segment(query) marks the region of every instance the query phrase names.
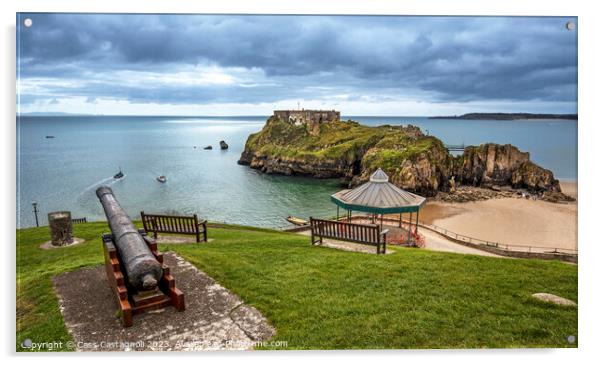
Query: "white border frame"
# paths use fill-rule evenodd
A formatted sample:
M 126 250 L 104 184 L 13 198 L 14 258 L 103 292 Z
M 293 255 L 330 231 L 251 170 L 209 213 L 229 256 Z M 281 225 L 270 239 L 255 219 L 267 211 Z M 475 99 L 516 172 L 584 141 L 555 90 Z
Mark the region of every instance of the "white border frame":
M 459 15 L 522 15 L 545 16 L 579 16 L 579 94 L 578 109 L 580 116 L 578 134 L 579 142 L 579 246 L 580 250 L 579 275 L 579 349 L 479 350 L 341 351 L 320 352 L 236 353 L 203 354 L 203 360 L 180 353 L 178 360 L 163 357 L 158 361 L 210 362 L 226 360 L 236 362 L 282 363 L 284 355 L 287 362 L 304 363 L 317 356 L 327 361 L 341 360 L 352 363 L 363 363 L 376 356 L 378 362 L 392 362 L 425 360 L 430 363 L 475 363 L 504 364 L 523 359 L 531 362 L 568 363 L 581 362 L 600 352 L 598 342 L 600 327 L 600 286 L 596 279 L 600 278 L 601 241 L 596 231 L 601 203 L 599 196 L 600 166 L 598 147 L 602 122 L 596 113 L 598 89 L 601 84 L 599 67 L 602 63 L 600 56 L 599 37 L 601 33 L 602 14 L 595 9 L 595 2 L 550 0 L 544 1 L 507 0 L 503 1 L 437 0 L 375 0 L 371 1 L 337 0 L 314 2 L 307 0 L 253 0 L 224 0 L 217 2 L 197 2 L 182 0 L 153 1 L 129 0 L 107 0 L 91 2 L 21 0 L 18 4 L 6 1 L 1 4 L 3 53 L 2 63 L 3 84 L 0 90 L 0 100 L 4 117 L 2 121 L 2 201 L 4 206 L 0 213 L 0 231 L 3 235 L 2 245 L 4 256 L 3 272 L 5 295 L 1 303 L 3 317 L 1 337 L 5 356 L 19 356 L 18 361 L 38 361 L 39 355 L 15 354 L 15 248 L 11 242 L 15 242 L 16 150 L 15 135 L 15 12 L 82 12 L 195 13 L 314 14 Z M 85 359 L 97 363 L 110 361 L 148 361 L 149 353 L 123 359 L 115 359 L 114 354 Z M 77 355 L 45 355 L 52 360 L 66 364 L 78 363 L 83 359 Z

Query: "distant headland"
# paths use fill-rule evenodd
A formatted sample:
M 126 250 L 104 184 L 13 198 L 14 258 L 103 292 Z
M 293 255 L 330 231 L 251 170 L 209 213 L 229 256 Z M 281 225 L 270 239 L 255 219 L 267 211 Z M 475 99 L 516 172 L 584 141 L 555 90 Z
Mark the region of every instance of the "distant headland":
M 468 113 L 458 116 L 437 116 L 429 117 L 429 119 L 452 119 L 475 120 L 523 120 L 546 119 L 571 120 L 578 120 L 578 114 L 545 114 L 523 113 Z

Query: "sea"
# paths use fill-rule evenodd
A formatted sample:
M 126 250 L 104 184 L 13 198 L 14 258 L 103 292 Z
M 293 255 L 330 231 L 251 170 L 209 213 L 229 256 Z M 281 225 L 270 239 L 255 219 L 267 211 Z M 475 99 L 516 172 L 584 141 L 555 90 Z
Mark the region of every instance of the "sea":
M 39 225 L 47 225 L 47 213 L 55 211 L 70 211 L 73 218 L 85 218 L 90 221 L 106 219 L 94 191 L 101 186 L 110 186 L 121 205 L 134 220 L 143 211 L 150 213 L 195 214 L 211 221 L 277 228 L 291 225 L 284 219 L 290 215 L 301 217 L 329 217 L 336 214 L 336 208 L 330 201 L 329 196 L 342 188 L 337 179 L 321 180 L 303 177 L 267 175 L 237 163 L 249 134 L 260 131 L 268 116 L 228 117 L 114 116 L 19 116 L 17 122 L 17 228 L 36 226 L 32 203 L 37 203 Z M 556 178 L 575 182 L 577 178 L 577 121 L 557 120 L 531 120 L 519 121 L 432 119 L 425 117 L 342 116 L 343 120 L 352 119 L 366 125 L 415 125 L 449 145 L 471 145 L 492 142 L 504 144 L 509 143 L 530 154 L 532 161 L 552 171 Z M 155 178 L 161 175 L 167 176 L 167 183 L 160 183 Z M 221 151 L 219 143 L 223 139 L 230 147 Z M 112 177 L 121 169 L 124 175 L 120 180 Z M 210 144 L 213 150 L 204 150 Z

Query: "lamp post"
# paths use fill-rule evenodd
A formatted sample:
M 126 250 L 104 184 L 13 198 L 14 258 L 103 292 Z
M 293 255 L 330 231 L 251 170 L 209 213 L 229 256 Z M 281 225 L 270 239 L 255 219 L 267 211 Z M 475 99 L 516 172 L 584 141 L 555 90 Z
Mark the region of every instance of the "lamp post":
M 36 223 L 36 227 L 40 227 L 39 226 L 38 216 L 37 203 L 35 202 L 32 203 L 33 207 L 33 211 L 35 218 Z

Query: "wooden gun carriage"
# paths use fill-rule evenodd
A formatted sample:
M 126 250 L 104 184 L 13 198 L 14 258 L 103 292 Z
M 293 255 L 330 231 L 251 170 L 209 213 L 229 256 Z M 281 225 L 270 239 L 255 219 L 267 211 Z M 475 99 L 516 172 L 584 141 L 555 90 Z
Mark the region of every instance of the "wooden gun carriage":
M 123 326 L 128 327 L 133 325 L 133 316 L 151 310 L 172 306 L 177 310 L 181 311 L 185 309 L 184 294 L 176 288 L 175 281 L 168 266 L 163 263 L 163 255 L 158 252 L 156 241 L 147 235 L 144 230 L 137 230 L 127 215 L 116 200 L 111 189 L 107 187 L 100 187 L 96 193 L 105 211 L 112 234 L 103 234 L 102 239 L 106 271 L 109 284 L 115 295 L 122 318 Z

